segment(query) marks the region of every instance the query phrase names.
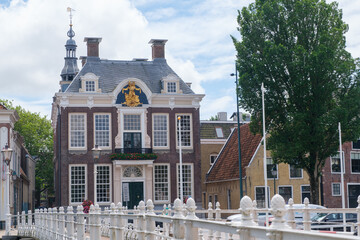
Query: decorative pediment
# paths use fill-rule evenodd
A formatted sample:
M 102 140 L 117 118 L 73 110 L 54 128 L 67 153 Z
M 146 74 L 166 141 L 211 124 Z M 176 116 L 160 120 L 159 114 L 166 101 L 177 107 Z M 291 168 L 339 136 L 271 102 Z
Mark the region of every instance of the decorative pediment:
M 85 75 L 80 77 L 81 83 L 81 87 L 79 90 L 79 92 L 88 92 L 86 93 L 92 92 L 97 93 L 101 92 L 101 89 L 99 87 L 99 76 L 97 76 L 93 73 L 86 73 Z

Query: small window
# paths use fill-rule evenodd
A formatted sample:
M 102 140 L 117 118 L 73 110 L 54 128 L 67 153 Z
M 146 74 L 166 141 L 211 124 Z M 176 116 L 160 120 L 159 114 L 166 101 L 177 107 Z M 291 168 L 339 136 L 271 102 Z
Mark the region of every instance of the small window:
M 291 197 L 292 199 L 292 187 L 290 186 L 279 186 L 279 195 L 281 195 L 284 199 L 286 204 L 287 202 L 288 204 L 288 201 Z
M 88 92 L 95 92 L 95 81 L 86 81 L 85 84 L 85 91 Z
M 216 207 L 216 203 L 218 202 L 218 195 L 214 195 L 214 202 L 215 206 L 213 207 Z
M 222 129 L 223 128 L 217 127 L 214 129 L 216 130 L 216 134 L 218 138 L 223 138 L 224 136 Z
M 212 166 L 215 161 L 217 157 L 217 155 L 215 154 L 211 154 L 210 157 L 210 166 Z
M 351 165 L 352 173 L 360 173 L 360 153 L 351 153 Z
M 210 194 L 208 197 L 208 203 L 212 203 L 212 196 Z
M 302 175 L 302 169 L 300 168 L 296 168 L 296 166 L 294 165 L 290 165 L 290 178 L 300 178 L 304 177 Z
M 335 196 L 341 196 L 341 184 L 339 183 L 332 183 L 332 195 Z
M 176 93 L 177 91 L 176 82 L 168 82 L 167 85 L 167 92 L 170 93 Z
M 340 160 L 340 156 L 341 155 L 337 154 L 331 157 L 331 172 L 334 173 L 340 173 L 341 171 Z M 342 155 L 343 161 L 344 163 L 344 151 L 343 153 L 343 157 Z M 345 168 L 343 165 L 343 170 L 345 173 Z
M 354 150 L 356 150 L 354 149 L 360 150 L 360 139 L 359 139 L 356 141 L 352 142 L 352 146 Z
M 301 202 L 303 203 L 305 198 L 308 198 L 310 201 L 310 185 L 303 185 L 305 186 L 301 186 L 301 197 L 302 201 Z
M 277 165 L 273 163 L 273 159 L 272 158 L 268 158 L 266 159 L 267 163 L 267 178 L 278 178 L 278 172 Z M 274 171 L 275 175 L 273 175 L 273 170 L 276 170 Z

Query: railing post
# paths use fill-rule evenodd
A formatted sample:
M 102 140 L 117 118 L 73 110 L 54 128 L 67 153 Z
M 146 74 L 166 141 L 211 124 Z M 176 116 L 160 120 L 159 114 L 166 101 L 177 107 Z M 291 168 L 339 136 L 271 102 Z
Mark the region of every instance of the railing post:
M 357 228 L 357 236 L 360 236 L 360 194 L 357 199 L 358 205 L 357 209 L 356 207 L 357 217 L 357 224 L 356 222 Z
M 123 213 L 124 215 L 122 204 L 121 202 L 118 202 L 116 211 L 117 210 L 116 227 L 116 240 L 123 240 L 124 238 L 124 228 L 125 226 L 123 218 Z
M 28 210 L 27 226 L 26 229 L 26 236 L 31 236 L 32 219 L 32 211 L 30 210 Z
M 65 235 L 65 218 L 64 207 L 60 207 L 59 210 L 59 232 L 58 236 L 59 239 L 63 239 Z
M 93 219 L 94 234 L 93 238 L 90 239 L 92 240 L 97 240 L 101 239 L 101 218 L 100 220 L 101 209 L 97 203 L 95 206 L 94 218 Z
M 211 221 L 214 220 L 213 215 L 212 202 L 209 202 L 208 205 L 208 216 L 207 220 Z M 208 239 L 211 240 L 212 240 L 214 236 L 213 235 L 213 230 L 211 229 L 209 229 L 208 234 Z
M 309 200 L 310 199 L 306 198 L 304 200 L 305 207 L 304 209 L 303 218 L 304 230 L 309 231 L 311 230 L 311 222 L 309 210 L 308 204 L 309 206 Z
M 147 211 L 145 217 L 146 215 L 146 228 L 147 239 L 150 240 L 154 240 L 155 238 L 154 234 L 155 228 L 155 221 L 154 221 L 150 218 L 147 217 L 148 216 L 152 216 L 156 215 L 154 212 L 154 205 L 152 201 L 152 200 L 149 199 L 146 204 Z
M 240 208 L 239 208 L 241 215 L 241 221 L 239 222 L 233 222 L 231 225 L 236 226 L 240 229 L 238 230 L 240 237 L 240 239 L 251 239 L 249 230 L 246 228 L 249 226 L 256 226 L 256 224 L 253 220 L 251 214 L 252 216 L 253 208 L 253 203 L 250 197 L 246 196 L 244 196 L 240 201 Z
M 48 219 L 47 217 L 48 223 L 48 228 L 46 229 L 44 229 L 43 236 L 44 234 L 45 239 L 54 239 L 53 236 L 53 210 L 52 208 L 48 208 Z
M 54 207 L 53 210 L 53 236 L 54 238 L 52 239 L 58 239 L 58 222 L 59 224 L 58 217 L 58 212 L 56 207 Z
M 40 222 L 39 209 L 35 209 L 34 218 L 35 223 L 34 228 L 34 236 L 32 237 L 38 237 L 38 233 L 41 225 L 39 225 L 43 223 Z
M 215 217 L 215 221 L 221 221 L 221 214 L 220 203 L 218 202 L 216 202 Z
M 66 231 L 66 238 L 69 239 L 74 239 L 74 213 L 73 208 L 72 206 L 68 206 L 67 209 L 66 224 L 67 222 Z
M 198 228 L 193 228 L 192 221 L 193 220 L 198 218 L 195 214 L 196 206 L 195 202 L 192 198 L 188 198 L 186 204 L 186 208 L 188 212 L 188 213 L 185 219 L 186 219 L 185 224 L 185 239 L 190 240 L 197 240 L 199 239 L 199 235 Z
M 290 227 L 285 223 L 284 218 L 283 218 L 286 213 L 286 207 L 284 198 L 278 194 L 275 194 L 271 200 L 271 207 L 270 211 L 274 218 L 270 227 L 268 228 L 275 229 L 290 229 Z
M 145 203 L 144 201 L 140 201 L 139 203 L 139 207 L 138 208 L 139 212 L 137 214 L 137 227 L 138 239 L 141 240 L 145 240 L 145 207 Z
M 114 203 L 111 203 L 110 206 L 110 225 L 109 229 L 110 235 L 110 240 L 116 240 L 116 232 L 115 234 L 116 230 L 116 208 Z
M 257 204 L 256 200 L 253 200 L 252 205 L 252 216 L 253 220 L 256 224 L 257 226 L 258 224 L 258 217 L 256 209 L 257 211 Z
M 82 205 L 78 205 L 77 208 L 77 214 L 76 212 L 77 220 L 77 240 L 84 240 L 85 234 L 85 221 L 84 216 L 83 207 Z
M 294 214 L 295 209 L 293 207 L 294 202 L 292 198 L 290 198 L 288 202 L 289 207 L 287 211 L 289 212 L 287 214 L 288 218 L 287 216 L 288 221 L 287 222 L 289 226 L 293 229 L 296 229 L 295 215 Z
M 184 218 L 182 210 L 183 210 L 182 204 L 183 204 L 181 200 L 178 197 L 174 202 L 174 216 L 172 217 L 173 219 L 173 230 L 174 238 L 177 239 L 184 239 L 184 228 L 181 224 L 181 222 Z
M 25 213 L 26 212 L 22 211 L 19 224 L 19 235 L 23 235 L 24 231 L 24 225 Z

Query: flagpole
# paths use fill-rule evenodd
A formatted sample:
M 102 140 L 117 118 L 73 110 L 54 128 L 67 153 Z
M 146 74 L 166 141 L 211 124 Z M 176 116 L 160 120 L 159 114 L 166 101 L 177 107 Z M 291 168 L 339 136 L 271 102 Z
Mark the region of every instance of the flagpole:
M 340 157 L 340 161 L 341 179 L 341 184 L 342 208 L 345 209 L 345 198 L 344 173 L 344 166 L 342 150 L 342 146 L 341 129 L 341 124 L 339 121 L 338 125 L 339 135 L 339 143 Z M 344 231 L 346 231 L 346 226 L 345 228 L 346 222 L 345 213 L 343 213 L 343 219 Z
M 268 198 L 267 179 L 267 172 L 266 153 L 266 140 L 265 121 L 265 111 L 264 94 L 265 90 L 263 82 L 261 86 L 262 96 L 262 102 L 263 128 L 263 142 L 264 150 L 263 157 L 264 155 L 263 162 L 264 173 L 265 189 L 265 208 L 268 208 Z M 269 225 L 268 218 L 268 211 L 266 211 L 266 227 L 270 226 Z

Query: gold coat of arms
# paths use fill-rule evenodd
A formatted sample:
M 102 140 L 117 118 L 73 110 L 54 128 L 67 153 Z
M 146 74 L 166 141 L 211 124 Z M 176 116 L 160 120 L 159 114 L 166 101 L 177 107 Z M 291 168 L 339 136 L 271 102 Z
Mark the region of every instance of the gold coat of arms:
M 128 90 L 128 93 L 125 93 L 125 102 L 121 104 L 124 104 L 130 107 L 135 107 L 142 103 L 140 103 L 139 96 L 135 94 L 135 90 L 139 91 L 141 95 L 141 88 L 137 88 L 135 84 L 135 82 L 130 82 L 129 80 L 128 87 L 122 89 L 122 94 L 123 92 Z

